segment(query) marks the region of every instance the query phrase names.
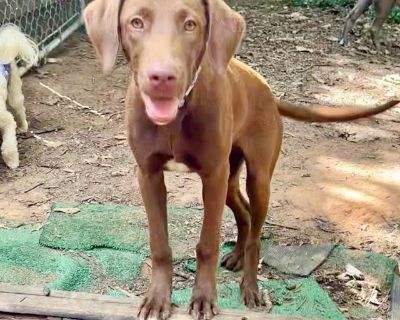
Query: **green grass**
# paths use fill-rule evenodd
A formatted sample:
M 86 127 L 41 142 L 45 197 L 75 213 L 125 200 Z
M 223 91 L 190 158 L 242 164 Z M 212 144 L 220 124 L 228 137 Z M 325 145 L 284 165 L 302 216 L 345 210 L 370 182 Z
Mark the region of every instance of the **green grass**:
M 324 8 L 343 7 L 350 7 L 354 4 L 354 0 L 291 0 L 291 4 L 294 6 L 312 8 Z
M 350 8 L 355 5 L 355 0 L 290 0 L 291 4 L 296 7 L 317 8 L 322 8 L 326 9 L 328 8 L 341 7 Z M 392 10 L 387 20 L 388 23 L 400 23 L 400 8 L 395 6 Z M 375 11 L 372 5 L 368 12 L 368 15 L 372 20 L 375 16 Z
M 389 16 L 387 21 L 390 23 L 400 23 L 400 9 L 399 7 L 395 7 L 391 12 Z
M 399 7 L 394 7 L 396 8 L 393 8 L 386 21 L 388 23 L 400 23 L 400 11 Z M 375 9 L 371 6 L 368 11 L 367 14 L 368 16 L 372 21 L 375 17 Z

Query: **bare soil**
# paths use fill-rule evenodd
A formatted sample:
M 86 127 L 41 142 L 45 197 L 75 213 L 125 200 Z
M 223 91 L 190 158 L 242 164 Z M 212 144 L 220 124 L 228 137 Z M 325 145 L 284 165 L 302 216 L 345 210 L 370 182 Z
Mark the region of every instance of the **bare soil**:
M 18 225 L 45 221 L 52 202 L 142 204 L 135 173 L 135 162 L 125 139 L 124 98 L 130 71 L 121 58 L 115 71 L 110 77 L 102 75 L 87 37 L 82 33 L 77 33 L 53 54 L 56 60 L 32 72 L 24 78 L 24 90 L 31 133 L 19 137 L 21 167 L 12 172 L 0 161 L 0 219 L 13 221 Z M 329 241 L 338 241 L 346 246 L 379 252 L 396 258 L 400 256 L 400 107 L 373 118 L 344 124 L 331 124 L 317 125 L 285 120 L 284 142 L 279 163 L 273 178 L 271 202 L 268 220 L 276 224 L 291 227 L 266 226 L 266 234 L 281 244 L 323 243 Z M 342 10 L 303 9 L 287 7 L 270 2 L 266 5 L 255 2 L 237 7 L 245 16 L 248 24 L 248 33 L 238 57 L 248 63 L 265 76 L 276 96 L 290 101 L 307 104 L 316 103 L 331 105 L 356 104 L 375 104 L 395 97 L 400 98 L 400 85 L 385 81 L 385 77 L 394 74 L 400 75 L 400 25 L 385 25 L 385 33 L 393 41 L 385 54 L 377 55 L 370 40 L 362 31 L 363 20 L 357 26 L 348 48 L 340 47 L 335 38 L 340 34 L 346 12 Z M 166 173 L 169 205 L 184 206 L 201 206 L 201 184 L 197 175 Z M 232 217 L 227 217 L 227 223 L 224 227 L 223 240 L 233 240 L 235 236 Z M 42 85 L 43 84 L 89 108 L 79 107 L 70 101 L 58 97 Z M 343 299 L 335 298 L 340 306 Z

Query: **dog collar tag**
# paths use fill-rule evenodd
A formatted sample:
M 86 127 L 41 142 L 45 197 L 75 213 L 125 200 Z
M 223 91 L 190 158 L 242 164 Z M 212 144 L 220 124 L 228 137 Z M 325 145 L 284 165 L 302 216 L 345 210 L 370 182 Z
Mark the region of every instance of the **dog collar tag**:
M 0 75 L 4 77 L 8 83 L 8 81 L 10 76 L 11 70 L 11 64 L 6 64 L 0 63 Z

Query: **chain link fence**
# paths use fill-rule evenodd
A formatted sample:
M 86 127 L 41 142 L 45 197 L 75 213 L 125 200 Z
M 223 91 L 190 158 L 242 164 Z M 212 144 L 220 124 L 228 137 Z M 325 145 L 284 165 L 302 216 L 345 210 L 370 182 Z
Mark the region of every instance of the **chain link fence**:
M 0 26 L 9 23 L 17 24 L 25 34 L 29 35 L 39 46 L 40 52 L 40 58 L 45 57 L 48 53 L 54 49 L 70 35 L 82 25 L 81 13 L 85 5 L 85 0 L 0 0 Z

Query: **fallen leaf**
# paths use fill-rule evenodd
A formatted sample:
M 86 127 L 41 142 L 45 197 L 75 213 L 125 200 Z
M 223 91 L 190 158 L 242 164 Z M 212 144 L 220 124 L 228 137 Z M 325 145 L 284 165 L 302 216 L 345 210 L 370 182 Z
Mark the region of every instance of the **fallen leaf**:
M 390 83 L 397 85 L 400 85 L 400 74 L 391 74 L 393 75 L 389 75 L 385 76 L 383 80 Z
M 340 40 L 336 37 L 334 36 L 331 36 L 327 37 L 327 40 L 334 42 L 338 42 Z
M 382 304 L 378 299 L 378 291 L 376 290 L 372 290 L 371 294 L 368 300 L 369 303 L 374 305 L 376 306 L 380 306 Z
M 346 267 L 346 274 L 351 277 L 356 279 L 357 280 L 364 280 L 365 278 L 364 274 L 358 269 L 352 265 L 351 264 L 347 264 Z
M 48 147 L 55 148 L 62 146 L 63 144 L 62 142 L 46 140 L 35 134 L 33 134 L 33 137 L 44 144 L 44 145 Z
M 282 203 L 279 201 L 272 201 L 271 203 L 271 207 L 274 208 L 278 208 L 283 207 Z
M 112 172 L 111 175 L 112 177 L 116 177 L 125 176 L 128 174 L 126 172 L 118 171 L 114 171 L 116 172 Z
M 311 75 L 313 79 L 315 79 L 318 83 L 323 84 L 327 83 L 322 79 L 316 75 L 314 74 L 313 74 Z
M 47 62 L 50 64 L 55 64 L 62 63 L 62 59 L 58 58 L 47 58 Z
M 358 51 L 370 54 L 376 54 L 376 51 L 374 50 L 372 50 L 366 46 L 361 46 L 363 45 L 359 46 L 356 48 Z
M 95 155 L 94 157 L 90 158 L 84 159 L 84 163 L 89 164 L 94 164 L 98 161 L 99 157 L 100 156 Z
M 261 270 L 264 259 L 265 258 L 261 258 L 259 259 L 258 270 Z
M 55 141 L 43 140 L 43 142 L 46 146 L 54 148 L 57 148 L 63 145 L 63 143 L 61 142 Z
M 126 135 L 124 134 L 120 134 L 118 135 L 117 135 L 113 138 L 116 140 L 126 140 Z
M 299 52 L 307 52 L 312 53 L 315 51 L 312 49 L 307 48 L 300 46 L 296 46 L 296 51 Z
M 58 212 L 59 212 L 67 214 L 75 214 L 81 211 L 80 210 L 79 208 L 58 208 L 53 211 Z
M 271 293 L 269 290 L 262 290 L 262 299 L 265 305 L 265 310 L 263 307 L 263 310 L 264 312 L 269 313 L 271 310 L 273 306 L 273 301 Z
M 327 220 L 321 217 L 316 217 L 318 218 L 314 218 L 314 220 L 317 224 L 319 228 L 323 231 L 330 233 L 334 233 L 336 231 L 335 224 L 334 224 Z
M 309 20 L 309 18 L 303 15 L 298 12 L 293 12 L 293 13 L 289 15 L 289 17 L 296 21 L 302 21 Z
M 270 280 L 268 278 L 261 275 L 257 275 L 257 280 L 266 282 Z
M 57 105 L 60 101 L 60 98 L 58 97 L 50 96 L 47 100 L 42 102 L 43 104 L 51 106 Z

